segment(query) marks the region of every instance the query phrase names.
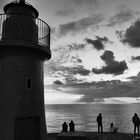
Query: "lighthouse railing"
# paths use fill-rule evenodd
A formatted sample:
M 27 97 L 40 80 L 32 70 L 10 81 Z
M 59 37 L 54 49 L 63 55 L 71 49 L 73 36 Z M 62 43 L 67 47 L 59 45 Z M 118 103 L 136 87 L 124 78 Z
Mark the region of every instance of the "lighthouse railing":
M 50 47 L 50 28 L 48 24 L 42 20 L 38 18 L 26 16 L 24 15 L 11 14 L 13 15 L 5 14 L 0 14 L 0 40 L 5 39 L 16 40 L 29 41 L 35 43 L 36 43 L 45 47 Z M 23 36 L 23 34 L 20 38 L 18 34 L 21 31 L 26 32 L 27 32 L 26 27 L 27 25 L 26 24 L 22 26 L 18 25 L 22 22 L 22 21 L 17 25 L 12 22 L 13 21 L 8 20 L 7 25 L 8 23 L 8 26 L 4 28 L 7 28 L 7 29 L 3 29 L 4 27 L 4 22 L 10 17 L 11 15 L 14 18 L 21 18 L 21 20 L 27 20 L 27 21 L 31 19 L 35 24 L 37 28 L 37 32 L 34 33 L 37 35 L 32 35 L 37 37 L 28 37 L 28 35 Z M 21 26 L 19 27 L 24 29 L 20 29 L 20 31 L 18 31 L 19 26 Z M 8 36 L 2 34 L 4 34 L 11 34 Z M 3 30 L 5 30 L 6 33 L 3 32 Z M 12 23 L 10 23 L 11 21 Z M 17 27 L 17 31 L 16 29 Z

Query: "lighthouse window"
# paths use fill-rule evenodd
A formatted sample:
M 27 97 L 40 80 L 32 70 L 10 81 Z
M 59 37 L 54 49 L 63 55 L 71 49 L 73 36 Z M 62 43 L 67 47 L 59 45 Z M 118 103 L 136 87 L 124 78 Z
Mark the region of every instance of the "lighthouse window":
M 31 89 L 32 87 L 32 79 L 31 78 L 27 78 L 27 84 L 26 82 L 27 86 L 26 84 L 27 89 Z

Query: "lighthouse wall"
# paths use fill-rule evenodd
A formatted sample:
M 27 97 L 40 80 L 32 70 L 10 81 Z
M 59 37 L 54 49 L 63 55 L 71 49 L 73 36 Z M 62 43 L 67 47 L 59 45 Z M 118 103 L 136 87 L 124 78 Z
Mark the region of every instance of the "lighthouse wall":
M 38 52 L 34 49 L 26 47 L 10 47 L 3 46 L 5 47 L 1 48 L 0 55 L 0 139 L 9 140 L 20 140 L 18 139 L 23 140 L 23 139 L 30 140 L 32 139 L 37 140 L 42 140 L 43 138 L 46 134 L 46 130 L 44 102 L 44 96 L 43 73 L 43 60 L 39 59 L 41 58 Z

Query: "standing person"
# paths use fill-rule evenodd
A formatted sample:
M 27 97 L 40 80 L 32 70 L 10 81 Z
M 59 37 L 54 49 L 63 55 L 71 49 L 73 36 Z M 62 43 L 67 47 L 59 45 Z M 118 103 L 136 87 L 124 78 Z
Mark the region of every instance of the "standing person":
M 137 114 L 138 113 L 134 113 L 134 116 L 132 117 L 132 121 L 134 125 L 134 136 L 136 133 L 136 128 L 138 132 L 138 136 L 139 134 L 139 128 L 140 120 Z
M 72 119 L 71 122 L 69 124 L 69 128 L 70 132 L 74 132 L 75 130 L 75 125 Z
M 68 128 L 68 126 L 66 122 L 65 121 L 62 125 L 62 132 L 67 132 Z
M 98 132 L 101 132 L 102 134 L 103 130 L 102 119 L 102 114 L 100 112 L 98 116 L 97 117 L 97 121 L 96 119 L 98 126 Z

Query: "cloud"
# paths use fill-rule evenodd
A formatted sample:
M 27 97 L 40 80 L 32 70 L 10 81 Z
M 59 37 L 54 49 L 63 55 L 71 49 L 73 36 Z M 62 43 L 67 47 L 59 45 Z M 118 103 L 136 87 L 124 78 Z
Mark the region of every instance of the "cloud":
M 71 83 L 71 85 L 68 85 L 73 87 L 82 88 L 80 87 L 84 88 L 89 87 L 87 88 L 91 87 L 95 89 L 99 89 L 97 90 L 101 89 L 99 90 L 106 88 L 107 89 L 111 87 L 117 86 L 122 84 L 123 83 L 119 80 L 113 80 L 109 81 L 97 81 L 99 82 L 94 81 L 90 82 L 86 82 L 76 83 L 77 84 L 73 83 L 75 84 Z
M 64 0 L 62 2 L 62 4 L 63 8 L 62 8 L 56 12 L 57 17 L 58 16 L 65 17 L 75 15 L 81 12 L 83 9 L 84 7 L 84 11 L 91 11 L 91 8 L 93 12 L 93 8 L 97 8 L 99 4 L 97 0 L 66 0 L 68 1 Z
M 79 63 L 77 64 L 82 63 L 82 61 L 77 54 L 76 56 L 72 56 L 71 61 L 72 62 L 75 64 L 76 64 Z
M 75 84 L 80 82 L 82 81 L 78 79 L 72 75 L 66 75 L 65 77 L 65 81 L 66 85 L 67 85 Z
M 90 72 L 90 70 L 86 69 L 82 66 L 80 65 L 68 67 L 69 66 L 61 66 L 63 65 L 56 66 L 58 65 L 54 63 L 54 65 L 50 64 L 51 65 L 47 65 L 48 69 L 46 67 L 46 72 L 47 70 L 48 74 L 50 74 L 49 71 L 51 71 L 51 74 L 55 75 L 55 73 L 59 73 L 60 77 L 63 76 L 63 77 L 67 77 L 70 78 L 68 77 L 72 78 L 76 75 L 78 74 L 82 76 L 88 76 Z
M 123 43 L 124 43 L 124 40 L 123 42 L 124 38 L 125 31 L 118 31 L 118 29 L 115 33 L 118 39 Z
M 65 66 L 62 64 L 56 61 L 55 63 L 55 61 L 51 61 L 47 63 L 46 62 L 45 68 L 45 72 L 46 76 L 52 77 L 56 77 L 54 78 L 58 77 L 62 79 L 63 79 L 67 80 L 65 81 L 71 83 L 73 80 L 74 84 L 75 82 L 79 82 L 80 81 L 76 79 L 75 76 L 78 75 L 83 76 L 87 76 L 89 75 L 91 71 L 85 68 L 83 67 L 85 66 L 80 65 L 82 60 L 81 60 L 77 57 L 73 58 L 77 60 L 75 61 L 79 61 L 81 62 L 77 62 L 73 63 L 76 65 L 72 66 Z
M 97 98 L 98 99 L 102 100 L 103 98 L 120 97 L 139 97 L 139 92 L 140 88 L 139 87 L 137 83 L 137 85 L 133 84 L 130 82 L 122 82 L 119 80 L 114 80 L 110 81 L 106 81 L 92 82 L 90 83 L 86 82 L 80 83 L 76 83 L 72 85 L 71 84 L 71 89 L 72 93 L 85 95 L 78 101 L 83 102 L 95 102 Z
M 74 94 L 70 94 L 65 92 L 54 89 L 45 89 L 45 104 L 72 104 L 76 102 L 82 98 L 84 96 L 79 94 L 78 95 Z
M 135 61 L 136 60 L 140 60 L 140 56 L 132 56 L 131 59 Z
M 85 76 L 89 75 L 90 71 L 90 70 L 85 69 L 83 66 L 79 65 L 78 66 L 72 67 L 63 67 L 63 70 L 68 72 L 70 75 L 74 75 L 78 74 L 84 76 Z
M 136 14 L 138 13 L 131 10 L 127 9 L 125 10 L 123 10 L 118 13 L 115 15 L 109 18 L 108 24 L 105 26 L 112 27 L 113 27 L 113 26 L 127 22 L 133 19 L 135 15 Z
M 85 17 L 76 21 L 73 21 L 68 23 L 62 24 L 60 25 L 58 30 L 56 34 L 59 34 L 56 36 L 60 37 L 70 34 L 74 34 L 79 33 L 83 31 L 85 31 L 89 28 L 93 26 L 95 27 L 99 25 L 99 23 L 101 23 L 104 19 L 104 17 L 102 15 L 98 14 L 97 15 L 93 15 L 91 16 Z
M 128 80 L 129 78 L 132 82 L 140 84 L 140 72 L 135 76 L 128 77 Z
M 100 81 L 96 82 L 95 81 L 91 82 L 83 82 L 75 78 L 71 75 L 69 75 L 66 77 L 66 81 L 65 83 L 61 85 L 53 84 L 48 87 L 46 84 L 46 89 L 48 90 L 52 89 L 56 91 L 55 94 L 58 90 L 58 93 L 59 91 L 58 96 L 60 92 L 63 93 L 67 93 L 72 96 L 73 94 L 76 95 L 82 95 L 82 97 L 76 101 L 79 102 L 85 102 L 89 103 L 96 102 L 104 101 L 105 98 L 109 99 L 113 98 L 112 99 L 120 98 L 121 101 L 122 97 L 137 98 L 139 97 L 140 85 L 139 87 L 140 81 L 140 74 L 139 74 L 136 76 L 132 77 L 132 80 L 127 82 L 123 82 L 119 80 L 104 81 Z M 116 102 L 114 101 L 116 100 L 112 100 L 112 103 Z M 58 81 L 62 82 L 59 80 L 58 80 Z M 55 91 L 51 92 L 54 93 L 54 92 Z
M 61 81 L 57 80 L 53 82 L 55 83 L 53 84 L 59 85 L 63 85 L 63 83 Z
M 102 38 L 97 36 L 96 35 L 96 39 L 94 40 L 86 38 L 87 39 L 85 39 L 87 43 L 93 45 L 93 47 L 97 50 L 103 50 L 105 48 L 104 43 L 107 43 L 109 41 L 107 37 Z
M 58 80 L 63 81 L 64 84 L 66 82 L 64 81 L 75 82 L 80 82 L 75 79 L 76 76 L 88 76 L 91 71 L 85 68 L 84 68 L 82 60 L 80 56 L 76 53 L 74 52 L 81 50 L 83 50 L 85 48 L 85 44 L 79 44 L 73 43 L 73 44 L 61 46 L 56 47 L 58 48 L 53 49 L 53 58 L 49 61 L 45 63 L 45 70 L 44 68 L 45 76 L 48 77 L 49 77 L 54 81 L 58 79 Z M 66 79 L 68 80 L 65 80 Z
M 49 62 L 49 63 L 53 63 L 53 65 L 56 61 L 56 65 L 62 64 L 61 65 L 65 64 L 69 64 L 74 65 L 82 63 L 82 61 L 78 54 L 75 52 L 82 51 L 85 49 L 86 45 L 87 44 L 83 44 L 71 43 L 73 44 L 69 44 L 62 46 L 64 45 L 60 46 L 57 46 L 57 48 L 54 48 L 53 51 L 53 57 Z
M 66 56 L 67 56 L 68 53 L 69 55 L 72 51 L 76 51 L 83 50 L 85 48 L 86 44 L 81 44 L 83 43 L 80 44 L 76 43 L 72 43 L 70 44 L 59 46 L 56 47 L 58 48 L 53 48 L 53 52 L 56 53 Z M 61 58 L 62 60 L 62 57 Z
M 105 61 L 106 64 L 110 64 L 114 59 L 115 58 L 112 51 L 105 51 L 101 57 L 102 60 Z
M 92 71 L 93 73 L 98 74 L 104 74 L 102 73 L 106 74 L 110 74 L 117 75 L 123 74 L 126 69 L 128 69 L 127 63 L 125 61 L 121 61 L 119 62 L 114 60 L 114 57 L 113 52 L 109 51 L 105 51 L 101 57 L 101 58 L 105 63 L 106 65 L 99 69 L 93 68 Z
M 73 43 L 69 45 L 66 46 L 69 48 L 69 51 L 76 51 L 81 50 L 85 48 L 85 44 L 79 44 Z
M 46 84 L 46 90 L 50 90 L 53 89 L 52 94 L 57 92 L 56 96 L 59 95 L 61 94 L 59 93 L 67 93 L 71 96 L 73 96 L 73 94 L 78 96 L 79 95 L 81 96 L 82 94 L 82 97 L 77 99 L 76 102 L 92 103 L 97 102 L 108 102 L 105 100 L 111 100 L 111 103 L 118 102 L 125 99 L 127 97 L 129 97 L 129 99 L 134 98 L 138 98 L 139 96 L 140 86 L 140 74 L 139 72 L 136 76 L 130 77 L 131 79 L 131 81 L 125 82 L 123 82 L 119 80 L 111 80 L 103 81 L 83 82 L 77 79 L 71 75 L 69 75 L 66 77 L 66 81 L 64 84 L 60 85 L 55 84 L 49 85 L 49 88 Z M 61 83 L 61 82 L 59 79 L 55 81 L 57 81 Z M 128 103 L 129 100 L 125 102 Z M 46 92 L 47 94 L 47 91 Z
M 138 48 L 140 47 L 140 22 L 138 19 L 135 23 L 128 28 L 127 29 L 125 32 L 121 31 L 116 32 L 119 36 L 120 38 L 120 40 L 122 43 L 126 43 L 130 45 L 131 47 Z
M 139 99 L 140 101 L 140 98 L 138 97 L 112 97 L 110 98 L 103 98 L 103 103 L 112 104 L 112 103 L 115 104 L 113 103 L 118 104 L 129 104 L 136 103 L 140 103 Z

